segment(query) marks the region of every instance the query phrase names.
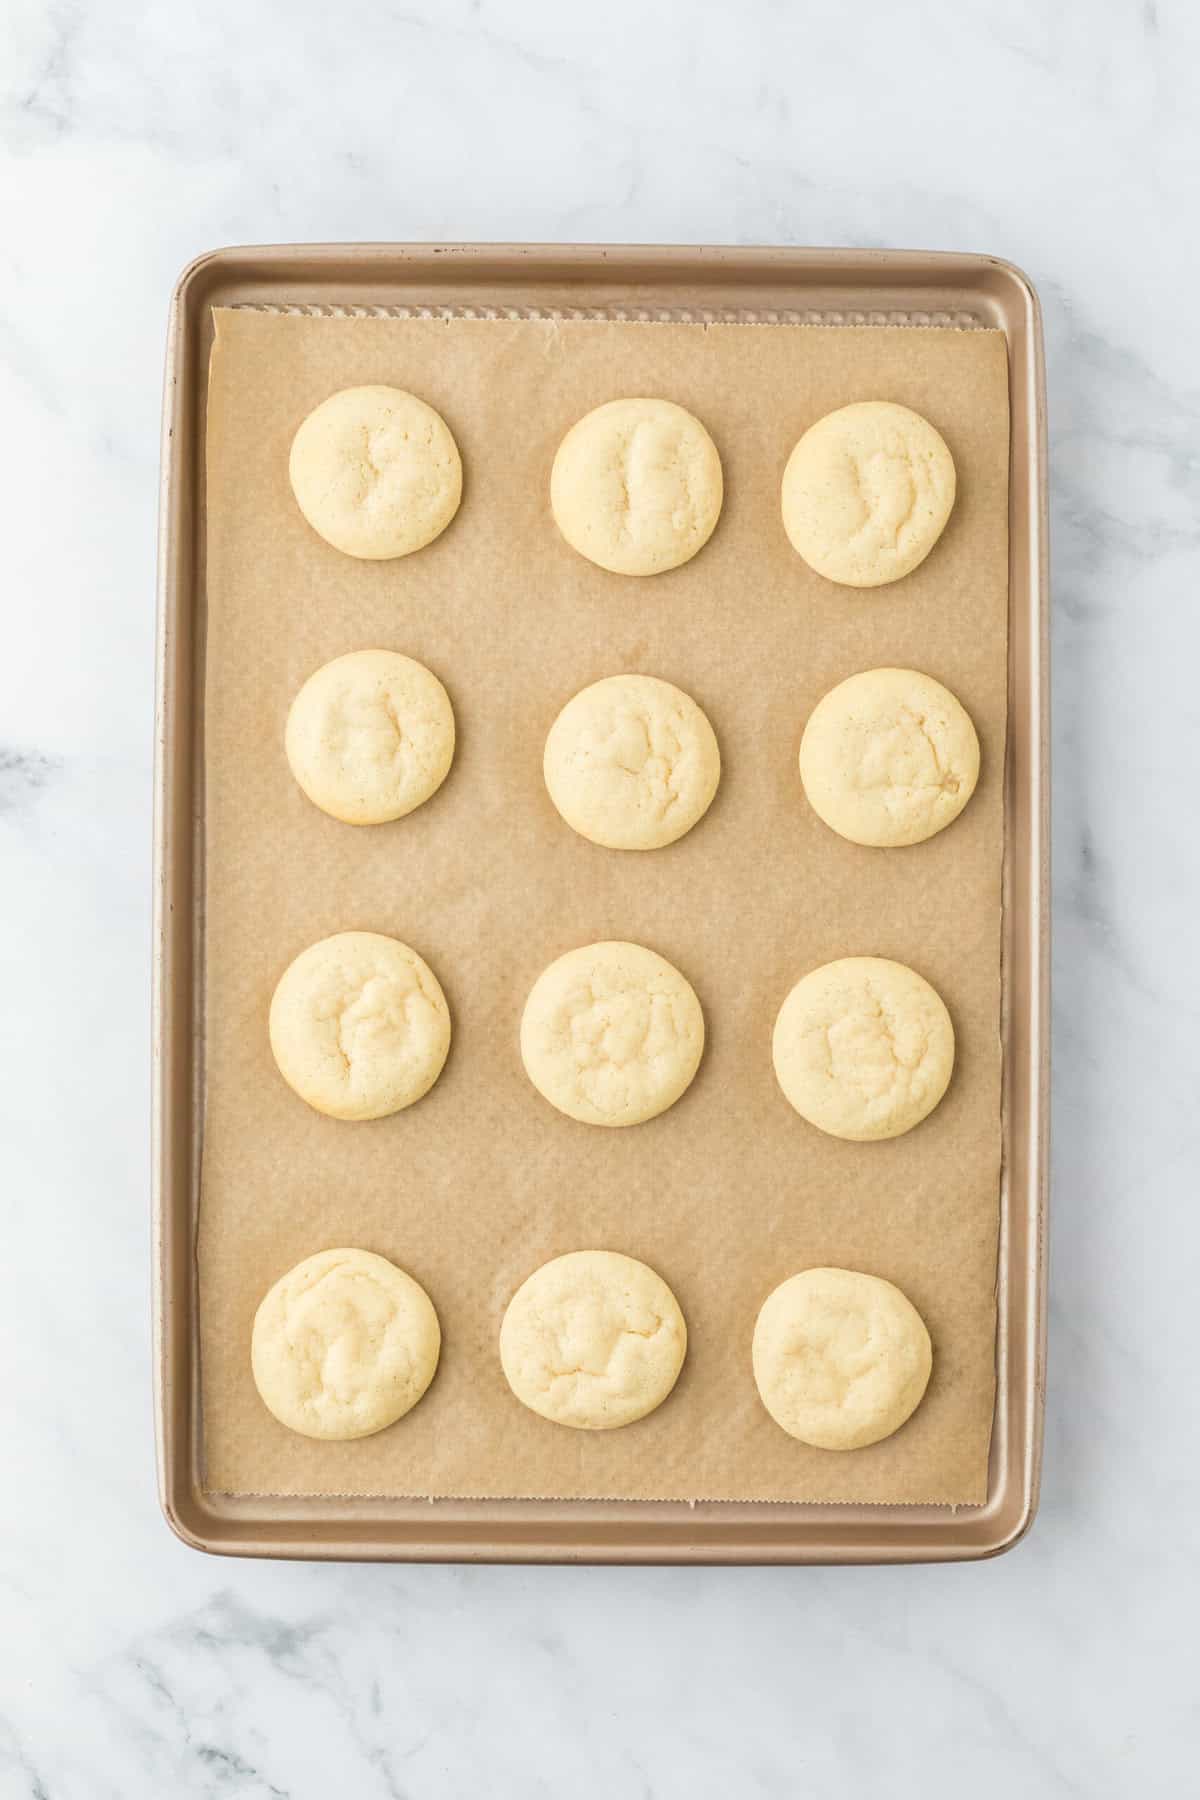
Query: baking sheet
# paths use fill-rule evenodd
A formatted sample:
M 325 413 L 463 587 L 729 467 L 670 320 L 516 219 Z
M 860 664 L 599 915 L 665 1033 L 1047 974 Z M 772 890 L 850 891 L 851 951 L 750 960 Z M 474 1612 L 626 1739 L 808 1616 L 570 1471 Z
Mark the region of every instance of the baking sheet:
M 1007 408 L 1004 336 L 996 332 L 499 320 L 339 319 L 218 311 L 209 404 L 205 1118 L 199 1247 L 206 1484 L 233 1493 L 981 1502 L 991 1421 L 999 1167 L 999 919 L 1005 707 Z M 323 1446 L 290 1435 L 261 1408 L 248 1371 L 249 1326 L 261 1292 L 299 1257 L 338 1242 L 390 1255 L 427 1285 L 443 1321 L 443 1363 L 428 1396 L 406 1421 L 370 1440 Z M 415 945 L 439 973 L 456 1021 L 450 1062 L 428 1099 L 390 1120 L 349 1126 L 320 1118 L 289 1093 L 272 1065 L 264 1025 L 271 988 L 291 956 L 317 937 L 347 927 L 388 931 Z M 559 1117 L 531 1089 L 518 1062 L 517 1024 L 527 989 L 546 962 L 573 944 L 611 935 L 645 941 L 681 967 L 705 1005 L 709 1044 L 697 1082 L 662 1118 L 624 1132 L 599 1132 Z M 899 957 L 933 980 L 955 1016 L 959 1065 L 945 1102 L 919 1130 L 884 1145 L 836 1144 L 795 1117 L 770 1073 L 770 1029 L 781 997 L 805 968 L 851 952 Z M 663 1272 L 690 1322 L 690 1356 L 674 1396 L 656 1415 L 620 1432 L 584 1435 L 550 1427 L 510 1397 L 494 1349 L 502 1307 L 527 1272 L 549 1256 L 588 1244 L 627 1250 Z M 932 1387 L 913 1421 L 886 1443 L 842 1457 L 796 1445 L 760 1409 L 749 1368 L 756 1307 L 779 1279 L 816 1261 L 863 1268 L 898 1281 L 927 1318 L 936 1349 Z M 923 667 L 957 691 L 977 722 L 985 756 L 979 790 L 960 822 L 927 845 L 889 854 L 832 838 L 804 805 L 794 764 L 804 717 L 823 691 L 852 670 L 889 662 Z M 904 584 L 859 595 L 821 583 L 789 549 L 778 517 L 778 475 L 803 426 L 838 403 L 883 395 L 926 411 L 953 447 L 961 484 L 954 517 L 936 553 Z M 546 499 L 550 459 L 565 428 L 600 400 L 633 392 L 666 393 L 703 417 L 724 456 L 727 504 L 715 537 L 693 564 L 650 581 L 622 581 L 582 561 L 557 538 Z M 697 696 L 721 738 L 725 779 L 706 821 L 677 845 L 650 855 L 607 853 L 570 834 L 550 805 L 539 775 L 543 735 L 563 700 L 589 681 L 623 668 L 664 675 Z M 373 379 L 411 387 L 443 411 L 462 449 L 467 480 L 460 517 L 433 547 L 395 564 L 355 564 L 316 539 L 295 510 L 285 477 L 289 440 L 303 414 L 333 389 Z M 420 657 L 447 683 L 460 725 L 455 769 L 435 800 L 395 826 L 354 831 L 313 810 L 292 783 L 280 746 L 287 705 L 306 674 L 339 651 L 379 644 Z

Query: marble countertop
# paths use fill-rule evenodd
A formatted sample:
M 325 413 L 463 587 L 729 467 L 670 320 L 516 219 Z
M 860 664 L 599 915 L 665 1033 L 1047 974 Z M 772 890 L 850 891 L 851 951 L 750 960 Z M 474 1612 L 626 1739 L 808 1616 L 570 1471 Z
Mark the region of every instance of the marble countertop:
M 632 5 L 575 8 L 542 0 L 360 4 L 14 0 L 0 44 L 0 389 L 7 653 L 0 668 L 0 874 L 9 924 L 3 936 L 5 1294 L 0 1321 L 6 1479 L 0 1501 L 0 1795 L 43 1800 L 186 1797 L 705 1796 L 1157 1796 L 1191 1791 L 1200 1739 L 1195 1648 L 1200 1450 L 1195 1429 L 1200 856 L 1195 826 L 1200 720 L 1200 252 L 1194 227 L 1200 13 L 1185 0 L 1000 0 Z M 517 238 L 924 246 L 996 252 L 1030 272 L 1046 306 L 1051 412 L 1054 589 L 1055 1123 L 1049 1427 L 1041 1518 L 1012 1555 L 975 1567 L 769 1571 L 324 1567 L 209 1561 L 174 1541 L 154 1495 L 148 1336 L 148 1009 L 151 737 L 158 414 L 167 293 L 186 260 L 223 242 Z

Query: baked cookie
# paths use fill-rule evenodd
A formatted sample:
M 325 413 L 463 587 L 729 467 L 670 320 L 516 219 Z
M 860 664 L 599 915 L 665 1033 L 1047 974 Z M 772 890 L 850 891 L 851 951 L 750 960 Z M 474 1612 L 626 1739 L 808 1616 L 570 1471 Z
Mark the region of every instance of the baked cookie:
M 922 1399 L 931 1374 L 932 1356 L 929 1334 L 918 1312 L 900 1290 L 885 1280 L 858 1272 L 833 1268 L 809 1268 L 785 1281 L 764 1301 L 755 1326 L 752 1353 L 755 1380 L 766 1411 L 789 1435 L 822 1450 L 854 1450 L 888 1437 L 907 1421 Z
M 578 421 L 564 437 L 555 456 L 551 477 L 551 507 L 558 529 L 573 548 L 599 566 L 620 575 L 645 576 L 669 570 L 689 560 L 704 546 L 716 525 L 724 495 L 721 462 L 714 443 L 700 421 L 677 404 L 658 398 L 629 398 L 604 403 Z
M 660 1405 L 674 1387 L 686 1353 L 686 1325 L 674 1294 L 655 1271 L 633 1258 L 608 1251 L 588 1250 L 563 1255 L 543 1265 L 525 1280 L 508 1305 L 500 1330 L 500 1357 L 506 1379 L 517 1398 L 531 1410 L 556 1423 L 582 1429 L 611 1429 L 640 1419 Z
M 565 953 L 543 971 L 528 996 L 521 1023 L 520 1044 L 524 1066 L 531 1082 L 548 1101 L 567 1116 L 591 1124 L 614 1127 L 638 1124 L 666 1110 L 683 1094 L 696 1073 L 704 1045 L 704 1019 L 698 999 L 684 976 L 655 952 L 633 943 L 610 941 L 590 944 Z
M 782 481 L 782 520 L 793 547 L 814 570 L 832 581 L 858 588 L 876 587 L 907 575 L 923 561 L 940 537 L 955 501 L 955 465 L 947 444 L 927 420 L 904 406 L 879 400 L 850 404 L 823 417 L 806 431 L 791 453 Z
M 294 777 L 308 798 L 324 812 L 348 824 L 366 825 L 398 820 L 428 799 L 444 780 L 454 756 L 455 722 L 450 700 L 440 681 L 423 664 L 396 652 L 375 649 L 349 652 L 324 665 L 306 680 L 291 705 L 285 731 L 285 752 Z
M 270 1412 L 289 1429 L 314 1439 L 343 1440 L 367 1436 L 395 1422 L 417 1404 L 433 1378 L 440 1354 L 440 1330 L 436 1312 L 425 1291 L 414 1279 L 382 1257 L 361 1249 L 338 1248 L 312 1255 L 295 1266 L 269 1289 L 254 1317 L 251 1346 L 252 1373 L 260 1395 Z
M 647 850 L 664 846 L 683 836 L 702 817 L 714 797 L 720 777 L 720 755 L 715 735 L 705 714 L 687 694 L 665 681 L 642 674 L 621 674 L 600 680 L 575 695 L 560 712 L 546 740 L 543 773 L 552 802 L 568 825 L 591 842 L 613 849 Z
M 290 484 L 302 514 L 316 532 L 337 549 L 358 559 L 379 560 L 404 556 L 427 545 L 445 529 L 459 508 L 462 486 L 462 465 L 455 441 L 441 416 L 425 402 L 399 388 L 374 385 L 345 389 L 330 396 L 305 418 L 292 441 L 289 463 Z
M 827 826 L 849 841 L 868 846 L 907 846 L 927 840 L 953 821 L 965 807 L 977 784 L 980 757 L 979 743 L 972 721 L 955 696 L 933 678 L 910 669 L 880 668 L 853 675 L 826 694 L 810 714 L 799 750 L 799 773 L 810 805 Z
M 451 1034 L 450 1014 L 439 982 L 423 959 L 405 943 L 379 933 L 350 931 L 318 941 L 296 957 L 278 982 L 269 1011 L 270 1046 L 283 1078 L 313 1109 L 341 1120 L 369 1120 L 389 1115 L 418 1101 L 435 1083 L 447 1057 Z
M 833 961 L 810 972 L 791 989 L 778 1014 L 773 1037 L 773 1066 L 784 1095 L 801 1116 L 828 1134 L 853 1141 L 879 1140 L 899 1136 L 921 1122 L 937 1105 L 949 1084 L 954 1062 L 954 1032 L 947 1009 L 936 991 L 910 967 L 881 958 L 859 957 Z

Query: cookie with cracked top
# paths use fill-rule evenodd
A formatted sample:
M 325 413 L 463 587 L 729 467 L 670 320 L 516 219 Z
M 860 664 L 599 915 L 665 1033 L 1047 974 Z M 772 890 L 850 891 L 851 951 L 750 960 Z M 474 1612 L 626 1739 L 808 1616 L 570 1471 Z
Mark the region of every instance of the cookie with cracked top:
M 362 560 L 386 560 L 408 555 L 426 546 L 444 531 L 458 511 L 462 490 L 462 467 L 458 448 L 447 424 L 433 407 L 409 392 L 381 384 L 344 389 L 325 399 L 299 424 L 289 454 L 289 478 L 297 504 L 311 528 L 342 553 Z
M 605 402 L 576 422 L 561 442 L 552 465 L 550 492 L 552 515 L 564 539 L 581 555 L 612 573 L 643 577 L 674 569 L 698 554 L 715 529 L 723 501 L 723 476 L 719 453 L 704 425 L 687 410 L 663 398 L 635 397 Z
M 421 1284 L 382 1256 L 357 1248 L 333 1248 L 308 1257 L 287 1272 L 268 1291 L 255 1313 L 251 1344 L 251 1371 L 263 1403 L 282 1424 L 301 1435 L 326 1440 L 349 1440 L 373 1434 L 406 1415 L 427 1390 L 439 1360 L 441 1336 L 437 1313 Z
M 687 1329 L 679 1304 L 664 1279 L 644 1263 L 614 1251 L 586 1250 L 564 1254 L 541 1266 L 519 1288 L 506 1309 L 500 1332 L 500 1359 L 512 1393 L 528 1408 L 556 1424 L 591 1430 L 611 1429 L 633 1423 L 658 1407 L 672 1391 L 686 1355 Z
M 776 1423 L 792 1437 L 822 1450 L 847 1451 L 865 1447 L 893 1434 L 908 1420 L 924 1396 L 932 1368 L 932 1346 L 926 1324 L 906 1296 L 892 1283 L 869 1274 L 838 1268 L 809 1268 L 787 1279 L 768 1296 L 757 1317 L 752 1344 L 753 1371 L 762 1402 Z
M 931 985 L 907 965 L 876 957 L 854 957 L 831 962 L 807 973 L 791 990 L 778 1013 L 771 1046 L 775 1073 L 786 1099 L 803 1118 L 831 1136 L 856 1141 L 873 1141 L 900 1136 L 924 1120 L 942 1100 L 953 1070 L 955 1047 L 953 1024 L 943 1001 Z
M 911 409 L 884 400 L 849 404 L 821 418 L 806 431 L 792 451 L 783 476 L 781 500 L 784 528 L 793 547 L 811 568 L 831 581 L 859 589 L 895 582 L 915 569 L 930 553 L 945 528 L 956 498 L 956 471 L 951 451 L 933 425 Z
M 560 712 L 546 739 L 543 766 L 546 787 L 557 810 L 571 828 L 593 843 L 612 849 L 647 850 L 664 847 L 680 839 L 700 820 L 713 800 L 720 778 L 720 751 L 709 719 L 692 697 L 670 683 L 644 674 L 620 674 L 601 679 L 576 694 Z
M 971 719 L 956 697 L 932 677 L 910 669 L 880 668 L 854 674 L 821 698 L 806 724 L 799 752 L 800 777 L 809 803 L 827 826 L 849 841 L 872 847 L 911 846 L 933 837 L 957 818 L 975 791 L 980 765 L 980 745 Z
M 320 940 L 295 957 L 275 988 L 269 1012 L 269 1042 L 279 1070 L 292 1089 L 314 1109 L 336 1119 L 362 1121 L 384 1117 L 414 1104 L 435 1084 L 445 1062 L 452 1034 L 449 1010 L 437 977 L 413 948 L 384 934 L 350 931 Z
M 455 748 L 455 720 L 449 697 L 438 678 L 420 662 L 391 650 L 371 649 L 346 653 L 321 666 L 302 684 L 290 708 L 285 731 L 285 752 L 295 780 L 309 799 L 329 816 L 353 825 L 382 824 L 400 819 L 431 797 L 448 774 Z
M 526 1073 L 538 1092 L 567 1117 L 597 1126 L 622 1127 L 648 1121 L 674 1104 L 689 1086 L 701 1061 L 705 1033 L 703 1013 L 694 990 L 678 969 L 647 947 L 627 942 L 605 940 L 566 952 L 541 973 L 527 997 L 520 1028 L 520 1049 Z

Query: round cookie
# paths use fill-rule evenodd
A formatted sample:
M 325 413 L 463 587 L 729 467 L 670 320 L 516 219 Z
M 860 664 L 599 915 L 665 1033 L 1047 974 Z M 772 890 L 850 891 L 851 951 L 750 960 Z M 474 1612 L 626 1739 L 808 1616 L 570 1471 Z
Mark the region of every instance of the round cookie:
M 714 797 L 720 777 L 720 755 L 716 737 L 704 712 L 687 694 L 665 681 L 642 674 L 622 674 L 599 680 L 574 696 L 559 714 L 548 735 L 544 755 L 544 777 L 552 802 L 568 825 L 591 842 L 613 849 L 648 850 L 668 845 L 684 835 L 702 817 Z
M 967 804 L 978 780 L 980 756 L 978 739 L 970 717 L 952 693 L 931 677 L 909 669 L 879 668 L 853 675 L 828 692 L 814 709 L 806 725 L 799 752 L 800 776 L 810 805 L 827 826 L 849 841 L 868 846 L 908 846 L 927 840 L 953 821 Z
M 321 940 L 299 954 L 280 978 L 271 1002 L 269 1024 L 270 1046 L 283 1078 L 313 1109 L 343 1121 L 381 1118 L 415 1103 L 433 1086 L 446 1060 L 451 1036 L 450 1012 L 438 981 L 422 958 L 404 943 L 379 933 L 349 931 Z
M 896 1137 L 913 1128 L 934 1109 L 947 1089 L 954 1063 L 954 1032 L 947 1009 L 936 991 L 910 967 L 885 959 L 864 957 L 837 960 L 811 971 L 794 986 L 781 1007 L 774 1029 L 772 1052 L 776 1076 L 787 1100 L 802 1117 L 832 1136 L 853 1141 L 870 1141 Z
M 337 549 L 358 559 L 379 560 L 405 556 L 427 545 L 446 528 L 460 506 L 463 468 L 455 441 L 441 416 L 425 402 L 403 390 L 380 384 L 346 389 L 331 395 L 304 419 L 294 437 L 289 458 L 289 478 L 299 509 L 315 531 Z
M 436 1370 L 440 1351 L 440 1330 L 436 1312 L 422 1286 L 382 1256 L 359 1249 L 339 1247 L 307 1257 L 272 1286 L 257 1309 L 252 1329 L 251 1356 L 253 1378 L 266 1407 L 287 1428 L 314 1439 L 343 1440 L 364 1437 L 387 1427 L 408 1412 L 424 1394 Z
M 699 1001 L 685 977 L 661 956 L 637 944 L 610 941 L 590 944 L 565 953 L 543 971 L 528 995 L 520 1027 L 521 1056 L 530 1081 L 549 1102 L 571 1119 L 615 1128 L 644 1122 L 667 1109 L 683 1094 L 695 1075 L 704 1046 L 704 1020 Z
M 823 417 L 807 430 L 793 449 L 782 480 L 783 524 L 793 547 L 816 572 L 833 581 L 860 589 L 898 580 L 920 565 L 940 537 L 955 501 L 955 464 L 946 443 L 927 419 L 903 406 L 881 400 L 851 404 Z
M 527 1278 L 507 1306 L 500 1332 L 500 1361 L 511 1390 L 525 1406 L 555 1423 L 587 1430 L 612 1429 L 640 1419 L 660 1405 L 674 1387 L 686 1353 L 687 1328 L 674 1294 L 657 1273 L 642 1262 L 618 1253 L 594 1250 L 569 1253 L 546 1263 Z
M 610 572 L 644 577 L 671 569 L 689 560 L 704 546 L 715 527 L 722 506 L 723 480 L 719 454 L 703 424 L 683 408 L 662 398 L 631 398 L 607 402 L 581 418 L 563 438 L 554 460 L 551 477 L 551 507 L 556 524 L 566 541 L 579 553 Z
M 764 1302 L 755 1325 L 752 1354 L 754 1377 L 765 1408 L 786 1433 L 811 1446 L 831 1450 L 855 1450 L 890 1436 L 910 1417 L 924 1395 L 931 1372 L 932 1352 L 928 1331 L 918 1312 L 899 1289 L 881 1278 L 845 1269 L 809 1268 L 785 1281 Z
M 285 733 L 286 756 L 297 783 L 315 805 L 338 820 L 357 826 L 398 820 L 428 799 L 442 783 L 454 758 L 455 716 L 443 685 L 423 664 L 396 652 L 374 649 L 347 653 L 322 666 L 300 687 L 289 712 Z

